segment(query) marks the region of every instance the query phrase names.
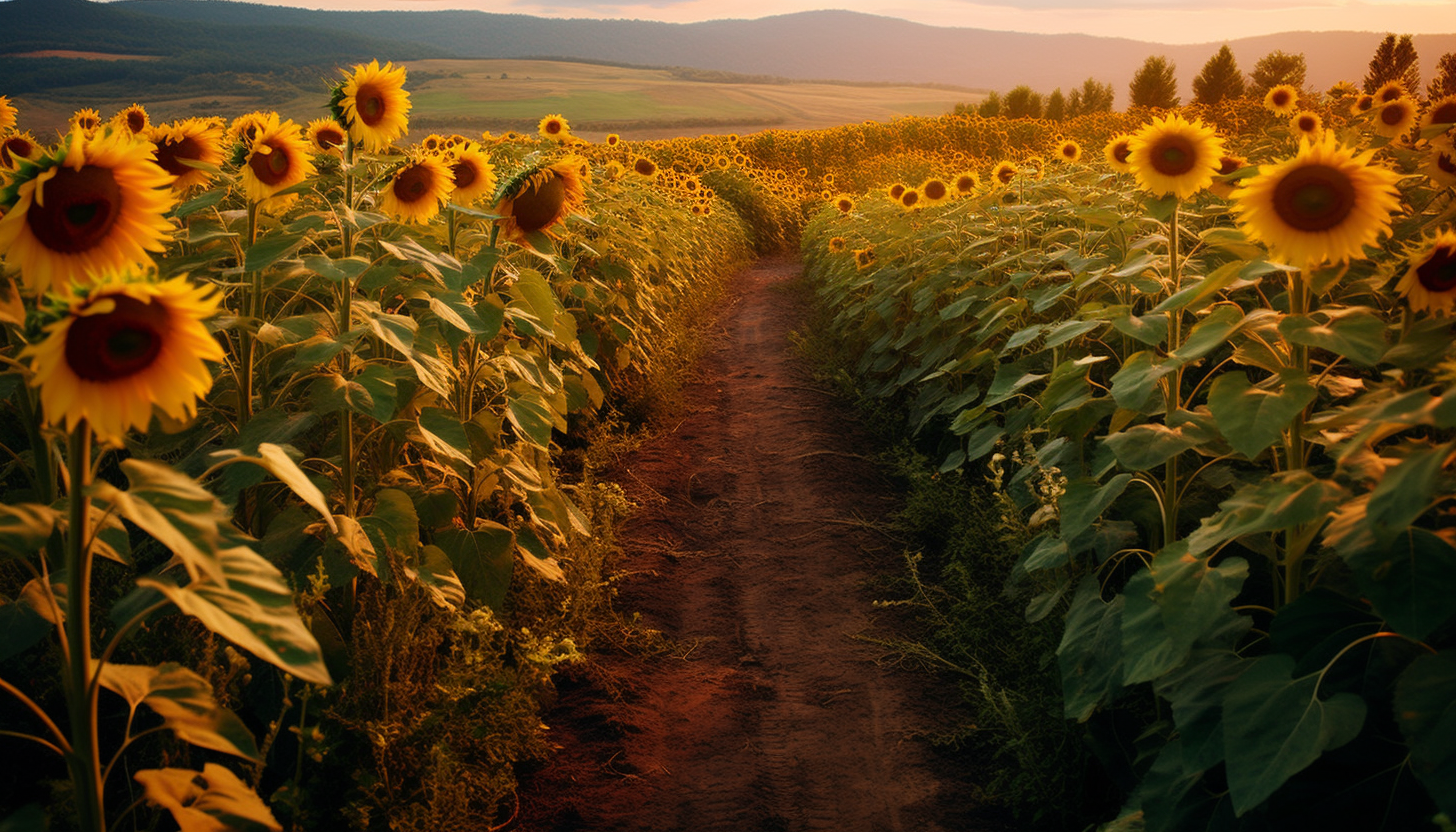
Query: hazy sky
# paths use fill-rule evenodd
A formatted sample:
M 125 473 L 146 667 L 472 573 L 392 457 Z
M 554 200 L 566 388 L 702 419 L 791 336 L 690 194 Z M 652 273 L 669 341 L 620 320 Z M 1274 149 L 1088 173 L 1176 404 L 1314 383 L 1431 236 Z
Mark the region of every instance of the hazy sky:
M 1041 33 L 1073 32 L 1126 37 L 1162 43 L 1200 43 L 1293 30 L 1349 30 L 1419 34 L 1456 33 L 1456 0 L 252 0 L 272 4 L 327 9 L 467 9 L 557 17 L 628 18 L 681 22 L 729 18 L 752 18 L 811 9 L 840 8 L 906 19 L 926 24 Z

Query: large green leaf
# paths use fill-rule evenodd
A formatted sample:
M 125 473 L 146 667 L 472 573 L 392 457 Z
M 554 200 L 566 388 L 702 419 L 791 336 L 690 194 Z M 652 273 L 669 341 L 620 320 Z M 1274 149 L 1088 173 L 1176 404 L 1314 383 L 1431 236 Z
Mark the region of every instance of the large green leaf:
M 0 556 L 24 558 L 32 556 L 45 547 L 55 529 L 62 521 L 61 513 L 49 507 L 39 504 L 23 503 L 19 504 L 0 504 Z
M 141 528 L 169 549 L 182 562 L 193 582 L 205 578 L 217 584 L 225 581 L 217 553 L 223 542 L 224 531 L 232 532 L 231 519 L 217 499 L 191 478 L 162 463 L 134 458 L 122 461 L 121 466 L 131 484 L 124 492 L 103 481 L 91 485 L 92 496 Z
M 1410 749 L 1411 770 L 1435 800 L 1439 808 L 1450 817 L 1456 818 L 1456 655 L 1448 651 L 1419 657 L 1404 670 L 1396 682 L 1394 702 L 1395 717 Z
M 1203 420 L 1186 419 L 1173 426 L 1154 423 L 1136 425 L 1125 430 L 1105 437 L 1103 441 L 1115 454 L 1120 465 L 1132 471 L 1144 471 L 1153 469 L 1185 451 L 1202 445 L 1215 439 L 1215 434 Z
M 1252 626 L 1252 620 L 1241 616 L 1239 623 L 1219 632 L 1212 641 L 1217 641 L 1220 635 L 1228 636 L 1224 646 L 1197 646 L 1189 653 L 1185 662 L 1152 682 L 1155 693 L 1170 704 L 1173 718 L 1188 764 L 1200 770 L 1213 767 L 1225 759 L 1222 711 L 1224 695 L 1228 686 L 1251 665 L 1253 660 L 1240 656 L 1236 648 L 1236 640 Z
M 554 422 L 549 405 L 538 391 L 531 390 L 513 391 L 507 403 L 507 415 L 511 423 L 518 429 L 522 436 L 537 446 L 544 448 L 549 446 Z
M 1371 494 L 1366 509 L 1366 520 L 1375 539 L 1382 544 L 1388 544 L 1404 532 L 1419 517 L 1429 509 L 1435 499 L 1445 496 L 1439 490 L 1443 468 L 1453 449 L 1451 443 L 1431 448 L 1421 448 L 1414 450 L 1398 463 L 1386 469 L 1382 478 Z
M 418 516 L 414 505 L 408 494 L 399 489 L 385 488 L 376 493 L 374 510 L 370 515 L 360 518 L 360 524 L 368 535 L 376 552 L 390 551 L 405 558 L 413 557 L 420 544 Z
M 1248 573 L 1248 563 L 1240 558 L 1227 558 L 1214 567 L 1210 559 L 1189 555 L 1186 541 L 1177 541 L 1158 552 L 1149 569 L 1134 576 L 1124 591 L 1127 598 L 1123 621 L 1124 685 L 1153 680 L 1183 663 L 1196 642 L 1228 626 L 1238 617 L 1229 605 L 1241 590 Z
M 1345 357 L 1359 366 L 1373 367 L 1381 360 L 1388 348 L 1385 335 L 1388 324 L 1385 318 L 1365 308 L 1336 308 L 1319 311 L 1318 318 L 1307 315 L 1289 315 L 1279 322 L 1279 331 L 1292 343 L 1323 349 Z
M 515 534 L 508 527 L 492 522 L 486 522 L 473 531 L 454 529 L 443 531 L 436 535 L 436 543 L 448 556 L 460 581 L 464 587 L 467 598 L 498 613 L 503 612 L 505 600 L 513 572 L 516 543 Z
M 426 545 L 420 548 L 416 563 L 403 569 L 407 578 L 415 581 L 426 590 L 432 601 L 442 608 L 452 610 L 458 610 L 465 604 L 466 592 L 460 580 L 453 570 L 450 559 L 444 551 L 435 545 Z
M 144 796 L 149 803 L 168 810 L 182 832 L 279 832 L 283 829 L 261 798 L 229 769 L 216 763 L 205 763 L 203 771 L 173 768 L 139 770 L 133 777 L 142 785 Z
M 1142 411 L 1149 407 L 1160 380 L 1174 371 L 1177 367 L 1166 363 L 1149 351 L 1141 351 L 1129 357 L 1111 378 L 1111 394 L 1119 406 L 1129 410 Z
M 1071 541 L 1092 525 L 1126 488 L 1132 478 L 1131 474 L 1124 473 L 1114 476 L 1102 485 L 1091 479 L 1077 479 L 1068 482 L 1064 492 L 1057 500 L 1061 522 L 1061 538 Z
M 511 294 L 523 300 L 539 323 L 545 334 L 550 335 L 554 332 L 554 324 L 557 306 L 557 302 L 554 291 L 541 273 L 533 269 L 526 269 L 521 272 L 510 290 Z
M 31 579 L 26 585 L 20 597 L 13 600 L 0 596 L 0 662 L 5 661 L 37 644 L 52 632 L 58 609 L 49 606 L 52 602 L 41 583 L 36 579 Z M 60 609 L 64 609 L 65 600 L 63 596 L 55 602 Z M 53 592 L 64 588 L 53 585 Z
M 1204 519 L 1199 528 L 1188 537 L 1189 553 L 1196 555 L 1209 551 L 1226 541 L 1245 535 L 1287 528 L 1320 520 L 1330 515 L 1348 496 L 1348 492 L 1335 482 L 1316 478 L 1307 471 L 1298 470 L 1245 486 L 1221 503 L 1217 513 Z
M 259 752 L 252 734 L 239 718 L 216 701 L 211 684 L 198 674 L 176 663 L 168 662 L 157 667 L 108 663 L 100 666 L 100 684 L 125 698 L 133 713 L 140 704 L 145 704 L 160 716 L 165 724 L 179 739 L 197 746 L 260 762 Z
M 1357 695 L 1342 692 L 1325 699 L 1319 698 L 1319 673 L 1293 678 L 1294 658 L 1276 653 L 1259 658 L 1227 688 L 1223 710 L 1228 783 L 1236 814 L 1242 816 L 1274 794 L 1289 778 L 1308 767 L 1324 753 L 1356 738 L 1366 719 L 1366 703 Z
M 248 248 L 245 254 L 245 271 L 252 272 L 263 270 L 291 253 L 301 245 L 308 236 L 305 232 L 295 234 L 268 234 Z
M 1225 304 L 1215 308 L 1193 326 L 1182 343 L 1169 357 L 1170 362 L 1179 365 L 1184 365 L 1201 357 L 1221 346 L 1247 322 L 1242 308 L 1232 304 Z
M 1109 700 L 1120 687 L 1123 660 L 1121 631 L 1125 597 L 1119 594 L 1111 603 L 1104 603 L 1100 597 L 1101 587 L 1095 576 L 1088 576 L 1081 581 L 1072 604 L 1067 613 L 1064 634 L 1057 651 L 1058 665 L 1062 679 L 1064 712 L 1066 717 L 1083 721 L 1090 717 L 1099 705 Z
M 1424 639 L 1456 615 L 1456 549 L 1442 536 L 1422 528 L 1412 526 L 1386 546 L 1375 546 L 1344 557 L 1354 574 L 1361 592 L 1370 599 L 1377 613 L 1397 632 L 1417 640 Z
M 475 466 L 470 454 L 470 444 L 464 427 L 455 412 L 440 408 L 428 407 L 421 409 L 417 422 L 418 429 L 426 445 L 443 459 L 456 461 L 471 467 Z
M 1214 381 L 1209 392 L 1208 405 L 1223 435 L 1235 450 L 1252 460 L 1282 436 L 1290 428 L 1295 416 L 1315 399 L 1317 392 L 1301 371 L 1281 371 L 1278 389 L 1251 385 L 1243 372 L 1237 371 L 1223 373 Z

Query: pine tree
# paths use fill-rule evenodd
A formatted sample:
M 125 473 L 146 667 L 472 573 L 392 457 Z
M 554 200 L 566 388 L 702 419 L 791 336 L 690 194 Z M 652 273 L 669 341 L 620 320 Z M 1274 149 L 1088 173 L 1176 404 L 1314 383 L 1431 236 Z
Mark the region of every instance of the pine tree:
M 1245 91 L 1250 95 L 1261 98 L 1272 88 L 1282 84 L 1289 85 L 1302 90 L 1304 86 L 1307 70 L 1305 58 L 1302 53 L 1291 54 L 1277 50 L 1266 55 L 1257 62 L 1250 78 L 1250 84 Z
M 1431 81 L 1426 91 L 1426 99 L 1433 101 L 1451 95 L 1456 95 L 1456 52 L 1444 54 L 1437 62 L 1435 76 Z
M 1382 85 L 1391 81 L 1399 81 L 1410 95 L 1415 95 L 1420 87 L 1420 78 L 1418 58 L 1411 35 L 1401 35 L 1398 41 L 1394 34 L 1387 34 L 1378 47 L 1370 62 L 1368 71 L 1362 83 L 1365 93 L 1373 93 Z
M 1193 81 L 1194 101 L 1201 104 L 1214 104 L 1222 100 L 1242 97 L 1244 90 L 1244 78 L 1238 68 L 1233 53 L 1225 43 L 1219 50 L 1204 66 L 1201 72 Z
M 1005 96 L 1002 103 L 1002 115 L 1008 118 L 1040 118 L 1042 114 L 1043 104 L 1041 95 L 1026 85 L 1019 85 L 1008 92 Z
M 1111 84 L 1103 84 L 1089 77 L 1084 82 L 1081 88 L 1073 91 L 1068 104 L 1068 115 L 1073 116 L 1091 113 L 1111 111 L 1114 103 L 1114 90 Z M 1073 99 L 1077 102 L 1077 107 L 1072 106 Z
M 1167 108 L 1177 107 L 1179 101 L 1175 73 L 1176 67 L 1163 56 L 1149 56 L 1134 76 L 1129 87 L 1129 99 L 1132 106 Z
M 1067 117 L 1066 104 L 1066 99 L 1060 89 L 1056 88 L 1047 98 L 1043 115 L 1047 120 L 1056 121 L 1062 121 Z

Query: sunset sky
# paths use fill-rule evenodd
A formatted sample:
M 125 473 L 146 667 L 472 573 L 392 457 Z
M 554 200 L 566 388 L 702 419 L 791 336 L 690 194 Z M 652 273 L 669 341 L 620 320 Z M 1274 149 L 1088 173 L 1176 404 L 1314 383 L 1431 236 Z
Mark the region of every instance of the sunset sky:
M 925 24 L 1040 33 L 1077 32 L 1096 35 L 1120 36 L 1161 43 L 1200 43 L 1293 30 L 1350 30 L 1417 34 L 1456 33 L 1456 0 L 980 0 L 684 0 L 254 0 L 273 4 L 325 9 L 466 9 L 556 17 L 627 18 L 681 22 L 729 18 L 752 18 L 797 11 L 839 8 L 900 18 Z

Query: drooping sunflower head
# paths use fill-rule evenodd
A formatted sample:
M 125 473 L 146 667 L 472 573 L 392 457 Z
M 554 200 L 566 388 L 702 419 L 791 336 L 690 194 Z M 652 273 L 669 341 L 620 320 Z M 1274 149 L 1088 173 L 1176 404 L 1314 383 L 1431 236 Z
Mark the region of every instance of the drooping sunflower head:
M 497 185 L 497 180 L 494 167 L 484 149 L 474 143 L 468 143 L 450 155 L 447 161 L 453 185 L 452 201 L 461 205 L 469 205 L 481 198 L 493 193 Z
M 153 161 L 150 142 L 106 130 L 91 136 L 77 131 L 55 149 L 21 165 L 0 193 L 0 206 L 7 208 L 0 220 L 0 251 L 9 265 L 20 270 L 23 283 L 36 294 L 65 289 L 75 282 L 90 282 L 99 272 L 152 263 L 150 252 L 161 252 L 174 231 L 166 215 L 174 205 L 170 176 Z
M 1456 132 L 1456 93 L 1430 102 L 1421 118 L 1420 126 L 1423 134 L 1430 138 L 1427 132 L 1444 126 L 1444 130 L 1439 133 L 1449 136 Z
M 619 134 L 613 133 L 609 133 L 605 138 L 605 144 L 610 147 L 615 147 L 621 142 L 621 138 Z
M 1158 196 L 1172 194 L 1179 199 L 1185 199 L 1207 186 L 1212 180 L 1224 151 L 1222 140 L 1199 120 L 1189 122 L 1176 113 L 1163 118 L 1157 118 L 1134 134 L 1130 142 L 1128 160 L 1140 187 Z
M 539 164 L 525 169 L 502 184 L 496 195 L 496 213 L 501 216 L 496 222 L 504 238 L 527 245 L 529 236 L 538 232 L 553 236 L 551 230 L 572 215 L 583 215 L 585 211 L 585 185 L 589 180 L 586 174 L 589 169 L 586 160 L 578 156 L 570 156 L 550 164 Z
M 921 192 L 916 188 L 907 188 L 900 194 L 899 201 L 901 207 L 907 211 L 918 210 L 923 204 L 923 200 Z
M 1456 144 L 1449 140 L 1442 141 L 1438 140 L 1431 142 L 1423 167 L 1428 176 L 1434 181 L 1456 189 Z
M 1298 108 L 1299 91 L 1296 87 L 1286 84 L 1279 84 L 1269 89 L 1263 100 L 1264 107 L 1277 115 L 1287 116 L 1292 115 Z
M 1402 82 L 1398 80 L 1391 80 L 1384 83 L 1373 92 L 1374 103 L 1378 105 L 1390 102 L 1409 95 Z
M 570 128 L 566 119 L 558 114 L 549 114 L 540 119 L 538 123 L 538 133 L 541 137 L 559 141 L 563 141 L 570 137 Z
M 658 165 L 652 160 L 643 156 L 638 156 L 633 159 L 632 166 L 632 172 L 639 177 L 646 179 L 652 179 L 658 174 Z
M 153 126 L 147 133 L 156 149 L 156 163 L 175 179 L 172 184 L 173 190 L 180 191 L 207 184 L 213 177 L 212 169 L 222 164 L 226 157 L 224 131 L 220 120 L 213 118 L 191 118 L 176 123 Z
M 843 236 L 833 236 L 828 242 L 828 250 L 833 253 L 838 253 L 843 252 L 846 248 L 847 242 Z
M 1370 94 L 1361 94 L 1354 99 L 1351 104 L 1349 109 L 1350 115 L 1361 115 L 1369 112 L 1375 105 L 1375 97 Z
M 17 110 L 12 104 L 8 96 L 0 96 L 0 134 L 5 133 L 15 128 L 17 121 Z
M 1065 139 L 1058 145 L 1056 158 L 1061 161 L 1069 163 L 1075 163 L 1080 161 L 1082 156 L 1082 148 L 1075 140 L 1069 139 Z
M 35 160 L 39 158 L 43 149 L 29 132 L 7 135 L 0 142 L 0 167 L 12 169 L 17 168 L 22 160 Z
M 1323 122 L 1319 115 L 1311 111 L 1305 110 L 1297 113 L 1290 121 L 1291 132 L 1296 136 L 1316 138 L 1323 131 Z
M 385 149 L 408 130 L 408 116 L 411 106 L 409 93 L 403 89 L 407 74 L 404 66 L 396 68 L 388 61 L 382 68 L 376 59 L 366 65 L 355 65 L 352 72 L 334 91 L 331 103 L 335 117 L 345 126 L 353 141 L 367 152 L 376 153 Z
M 907 186 L 901 183 L 895 183 L 888 188 L 887 192 L 890 199 L 898 202 L 901 198 L 905 191 Z
M 966 196 L 974 192 L 980 185 L 980 179 L 978 174 L 974 171 L 969 170 L 959 174 L 956 178 L 953 184 L 955 193 L 960 196 Z
M 1376 243 L 1380 234 L 1389 232 L 1392 214 L 1400 208 L 1397 173 L 1370 163 L 1374 150 L 1358 153 L 1340 144 L 1328 130 L 1318 141 L 1302 140 L 1297 155 L 1283 162 L 1260 166 L 1257 174 L 1246 179 L 1233 195 L 1234 214 L 1247 237 L 1263 242 L 1275 257 L 1294 266 L 1306 267 L 1326 262 L 1342 262 L 1363 257 L 1363 246 Z
M 198 401 L 210 388 L 214 377 L 204 362 L 224 360 L 224 351 L 202 322 L 217 312 L 220 300 L 212 286 L 195 287 L 183 276 L 160 282 L 129 270 L 100 272 L 92 285 L 53 297 L 52 321 L 44 327 L 44 338 L 26 348 L 21 355 L 29 359 L 32 372 L 30 383 L 39 389 L 45 421 L 72 431 L 84 421 L 102 441 L 119 444 L 129 428 L 146 429 L 155 408 L 175 420 L 191 419 Z
M 952 188 L 946 181 L 937 177 L 932 177 L 922 182 L 918 189 L 921 195 L 923 205 L 927 206 L 938 205 L 952 198 Z
M 873 266 L 876 261 L 877 257 L 875 250 L 872 245 L 865 248 L 854 250 L 853 253 L 856 264 L 857 270 L 864 270 Z
M 311 158 L 311 146 L 303 135 L 301 127 L 290 119 L 281 123 L 271 122 L 259 131 L 251 144 L 242 164 L 242 179 L 248 200 L 271 212 L 283 211 L 297 199 L 298 194 L 277 195 L 282 191 L 298 185 L 316 174 L 317 170 Z
M 1406 300 L 1412 310 L 1447 315 L 1456 311 L 1456 231 L 1446 229 L 1417 243 L 1408 250 L 1408 268 L 1396 287 L 1397 292 Z
M 450 171 L 438 156 L 421 153 L 402 164 L 383 186 L 378 197 L 379 208 L 386 214 L 405 222 L 425 224 L 437 214 L 448 199 L 453 188 L 453 182 Z
M 1382 104 L 1378 104 L 1372 124 L 1376 133 L 1383 136 L 1395 138 L 1409 130 L 1416 122 L 1418 110 L 1416 102 L 1408 97 L 1400 97 Z
M 1018 168 L 1016 164 L 1008 160 L 1003 160 L 996 165 L 992 172 L 991 176 L 992 180 L 1002 186 L 1006 186 L 1010 184 L 1018 172 Z
M 1132 134 L 1124 133 L 1113 137 L 1104 148 L 1104 157 L 1113 170 L 1122 173 L 1131 173 L 1133 169 L 1128 160 L 1131 149 Z
M 315 154 L 325 154 L 342 157 L 343 147 L 347 139 L 346 132 L 336 119 L 329 117 L 320 117 L 310 121 L 306 129 L 306 137 Z
M 117 112 L 111 119 L 112 125 L 133 135 L 140 135 L 146 132 L 151 123 L 147 112 L 141 104 L 135 103 Z

